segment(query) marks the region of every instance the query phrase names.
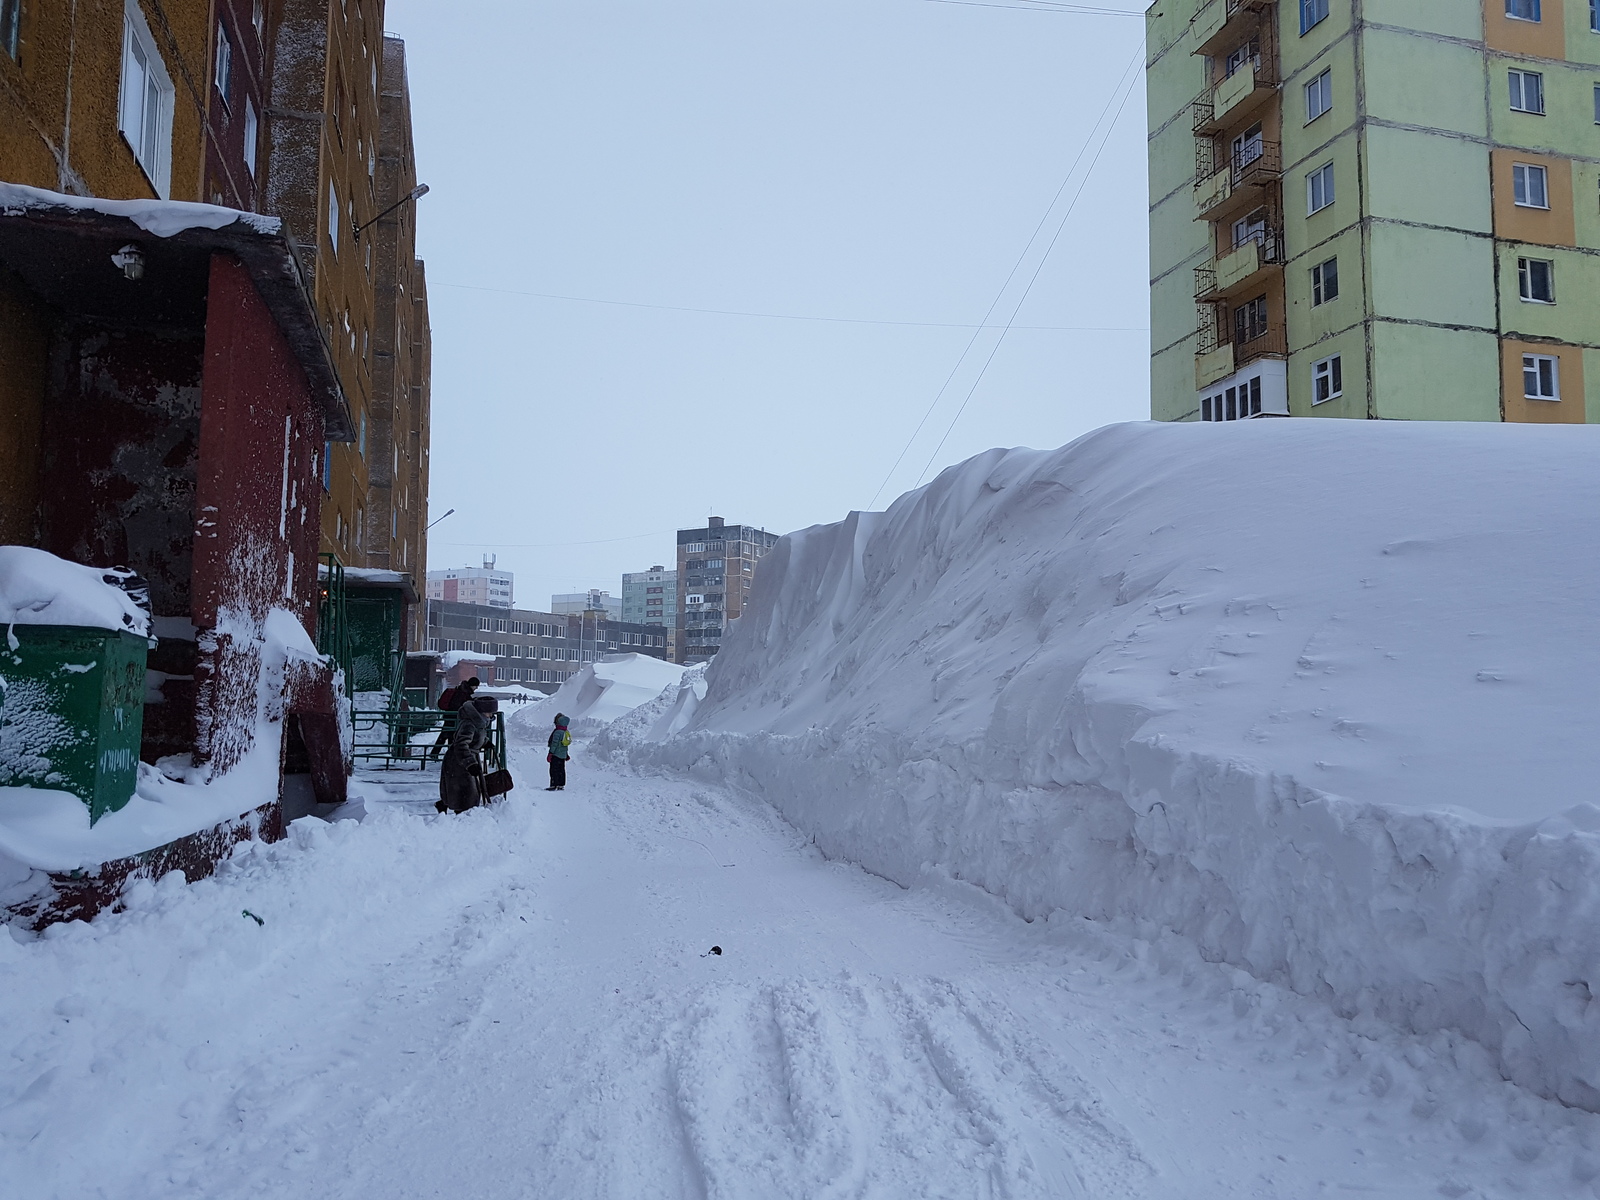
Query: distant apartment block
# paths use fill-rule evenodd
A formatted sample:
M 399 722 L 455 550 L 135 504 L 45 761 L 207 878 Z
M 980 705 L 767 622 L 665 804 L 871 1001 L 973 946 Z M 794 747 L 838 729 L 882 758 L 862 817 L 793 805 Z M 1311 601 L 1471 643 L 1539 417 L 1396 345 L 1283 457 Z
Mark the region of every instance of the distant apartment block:
M 514 573 L 497 570 L 493 556 L 485 556 L 482 568 L 455 568 L 427 572 L 427 599 L 508 609 L 512 608 L 514 596 Z
M 778 535 L 751 526 L 727 525 L 722 517 L 710 517 L 706 528 L 677 531 L 677 574 L 679 581 L 677 616 L 678 645 L 675 661 L 691 664 L 710 660 L 719 648 L 728 621 L 738 618 L 744 607 L 757 562 L 778 542 Z
M 552 595 L 550 611 L 561 614 L 581 614 L 587 612 L 604 612 L 610 619 L 619 620 L 623 619 L 622 601 L 606 591 L 598 589 L 590 589 L 584 592 Z
M 669 647 L 675 650 L 675 639 L 677 611 L 677 572 L 656 564 L 643 572 L 624 573 L 622 580 L 622 617 L 624 621 L 663 626 L 667 630 Z
M 666 636 L 661 628 L 597 618 L 595 614 L 559 614 L 435 600 L 427 605 L 427 649 L 434 652 L 466 651 L 485 656 L 485 663 L 475 671 L 485 684 L 521 684 L 551 693 L 586 664 L 614 654 L 638 653 L 664 659 L 667 654 Z
M 1600 25 L 1600 0 L 1366 0 L 1164 0 L 1147 13 L 1153 418 L 1226 421 L 1270 415 L 1575 423 L 1600 420 Z

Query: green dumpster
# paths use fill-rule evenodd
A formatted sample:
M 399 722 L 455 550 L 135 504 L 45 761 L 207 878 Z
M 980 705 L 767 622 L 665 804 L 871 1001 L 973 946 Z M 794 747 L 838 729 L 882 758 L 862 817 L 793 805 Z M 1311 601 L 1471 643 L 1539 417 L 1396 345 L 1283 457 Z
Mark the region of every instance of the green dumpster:
M 9 627 L 0 649 L 0 786 L 23 786 L 61 790 L 77 795 L 89 807 L 91 823 L 126 804 L 135 791 L 142 730 L 148 641 L 142 636 L 102 628 L 19 624 Z

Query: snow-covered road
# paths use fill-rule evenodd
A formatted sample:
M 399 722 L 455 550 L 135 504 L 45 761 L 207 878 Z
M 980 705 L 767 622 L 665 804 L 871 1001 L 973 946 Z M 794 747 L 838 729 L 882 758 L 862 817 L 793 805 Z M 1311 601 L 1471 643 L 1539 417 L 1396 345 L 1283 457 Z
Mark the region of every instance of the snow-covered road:
M 1073 922 L 1025 923 L 973 887 L 932 876 L 910 891 L 820 855 L 760 802 L 687 780 L 624 776 L 595 765 L 580 749 L 566 793 L 536 791 L 544 763 L 529 749 L 512 760 L 522 788 L 496 810 L 440 819 L 420 792 L 370 799 L 365 823 L 297 823 L 290 842 L 244 853 L 213 881 L 145 887 L 126 912 L 24 944 L 0 938 L 0 1171 L 6 1195 L 38 1197 L 436 1197 L 672 1197 L 1110 1197 L 1591 1196 L 1600 1164 L 1600 1122 L 1501 1083 L 1475 1045 L 1441 1035 L 1423 1040 L 1337 1019 L 1317 1004 L 1199 959 L 1179 940 L 1147 942 Z

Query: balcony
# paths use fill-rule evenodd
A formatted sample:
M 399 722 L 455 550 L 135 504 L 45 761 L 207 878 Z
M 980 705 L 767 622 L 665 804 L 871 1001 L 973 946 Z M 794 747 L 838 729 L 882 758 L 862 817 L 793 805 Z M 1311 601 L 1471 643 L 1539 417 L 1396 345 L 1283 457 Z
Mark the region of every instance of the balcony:
M 1205 267 L 1195 268 L 1195 298 L 1197 302 L 1215 301 L 1259 285 L 1265 272 L 1281 265 L 1285 260 L 1282 233 L 1276 229 L 1266 229 L 1253 234 L 1238 246 L 1218 257 Z
M 1286 328 L 1281 324 L 1271 324 L 1264 331 L 1248 340 L 1234 342 L 1232 349 L 1235 370 L 1256 359 L 1267 357 L 1288 358 Z
M 1274 64 L 1264 55 L 1258 55 L 1239 66 L 1233 73 L 1201 93 L 1191 105 L 1193 130 L 1197 136 L 1213 136 L 1232 126 L 1236 128 L 1278 94 L 1279 81 Z
M 1261 141 L 1234 151 L 1227 163 L 1208 177 L 1197 179 L 1195 186 L 1197 218 L 1212 221 L 1223 219 L 1234 211 L 1257 206 L 1265 201 L 1268 188 L 1278 183 L 1282 175 L 1280 143 Z
M 1219 58 L 1230 45 L 1237 44 L 1254 26 L 1270 24 L 1270 20 L 1263 20 L 1262 15 L 1274 7 L 1275 0 L 1211 0 L 1196 15 L 1190 24 L 1197 48 L 1192 53 Z

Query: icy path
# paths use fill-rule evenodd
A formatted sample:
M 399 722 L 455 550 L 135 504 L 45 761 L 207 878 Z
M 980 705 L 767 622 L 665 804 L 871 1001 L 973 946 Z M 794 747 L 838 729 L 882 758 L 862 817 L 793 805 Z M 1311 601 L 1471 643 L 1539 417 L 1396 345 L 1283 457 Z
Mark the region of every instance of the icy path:
M 1309 1003 L 1163 947 L 1069 926 L 1026 925 L 970 887 L 937 880 L 910 892 L 818 855 L 765 807 L 684 781 L 620 777 L 579 756 L 569 791 L 553 796 L 531 789 L 543 766 L 530 752 L 516 765 L 525 790 L 500 810 L 444 819 L 398 796 L 360 825 L 299 823 L 292 842 L 243 856 L 212 882 L 145 889 L 129 912 L 22 946 L 0 937 L 0 1191 L 26 1197 L 542 1198 L 1017 1197 L 1178 1200 L 1255 1197 L 1594 1196 L 1596 1120 L 1529 1097 L 1487 1073 L 1473 1047 L 1355 1028 Z

